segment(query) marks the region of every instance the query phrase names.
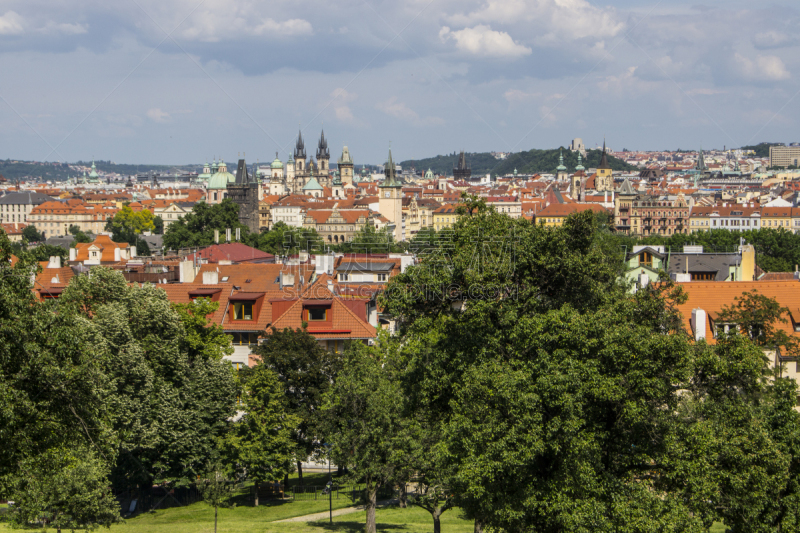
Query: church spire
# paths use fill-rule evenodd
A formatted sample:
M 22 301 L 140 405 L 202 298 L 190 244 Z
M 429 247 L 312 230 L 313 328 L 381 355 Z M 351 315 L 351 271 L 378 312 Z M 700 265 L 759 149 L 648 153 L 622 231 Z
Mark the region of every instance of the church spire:
M 330 159 L 330 154 L 327 142 L 324 135 L 324 130 L 323 128 L 320 139 L 318 143 L 317 155 L 316 156 L 318 160 L 323 159 Z
M 560 149 L 559 164 L 556 171 L 561 172 L 562 172 L 566 171 L 566 167 L 564 165 L 563 151 L 561 150 Z
M 583 171 L 586 169 L 585 168 L 582 164 L 582 159 L 580 151 L 578 153 L 578 163 L 576 167 L 575 168 L 576 172 L 579 171 Z
M 302 130 L 299 130 L 298 137 L 294 153 L 294 160 L 304 160 L 307 158 L 303 140 L 302 135 Z
M 391 148 L 390 148 L 387 162 L 385 166 L 385 178 L 383 182 L 380 187 L 384 188 L 395 187 L 400 187 L 403 185 L 396 179 L 396 168 L 392 156 Z
M 602 153 L 600 163 L 597 168 L 600 169 L 609 169 L 611 168 L 607 160 L 606 143 L 604 138 L 604 141 Z

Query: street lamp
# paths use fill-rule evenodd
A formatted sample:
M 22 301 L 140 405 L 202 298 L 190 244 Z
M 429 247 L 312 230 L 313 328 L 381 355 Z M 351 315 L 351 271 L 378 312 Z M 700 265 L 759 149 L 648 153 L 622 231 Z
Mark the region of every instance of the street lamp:
M 326 444 L 328 452 L 329 468 L 329 520 L 332 525 L 332 494 L 333 488 L 332 479 L 331 462 L 331 458 L 330 451 L 331 453 L 331 448 L 330 444 Z

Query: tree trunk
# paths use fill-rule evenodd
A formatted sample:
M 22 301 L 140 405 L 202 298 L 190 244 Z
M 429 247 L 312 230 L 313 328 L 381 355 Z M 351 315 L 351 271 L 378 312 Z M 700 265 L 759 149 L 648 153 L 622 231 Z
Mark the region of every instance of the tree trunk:
M 476 519 L 474 525 L 474 533 L 482 533 L 483 529 L 483 525 L 481 521 L 478 519 Z
M 441 533 L 440 516 L 441 518 L 442 512 L 441 507 L 437 507 L 433 510 L 432 514 L 434 526 L 434 533 Z
M 215 520 L 214 529 L 214 533 L 217 533 L 217 520 L 218 512 L 218 508 L 215 504 Z
M 259 484 L 257 481 L 254 485 L 255 493 L 254 502 L 254 506 L 259 506 Z
M 340 465 L 338 465 L 337 468 L 337 476 L 340 476 L 340 478 L 343 474 L 343 467 Z
M 398 489 L 399 495 L 399 508 L 407 508 L 407 484 L 404 482 L 399 485 Z
M 366 526 L 365 533 L 376 533 L 376 507 L 377 487 L 367 483 L 368 491 L 368 498 L 366 508 Z
M 289 479 L 288 472 L 285 476 L 284 481 L 284 491 L 285 493 L 288 489 L 289 485 Z
M 297 460 L 298 478 L 298 483 L 303 486 L 303 476 L 302 465 L 301 461 Z

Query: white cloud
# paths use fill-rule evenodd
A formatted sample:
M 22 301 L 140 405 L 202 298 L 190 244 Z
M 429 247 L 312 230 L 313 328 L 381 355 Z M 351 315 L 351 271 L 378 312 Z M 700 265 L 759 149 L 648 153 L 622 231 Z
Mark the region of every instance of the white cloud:
M 17 35 L 24 32 L 22 17 L 14 11 L 9 11 L 0 17 L 0 35 Z
M 51 21 L 44 26 L 38 29 L 37 31 L 47 34 L 54 34 L 73 35 L 86 34 L 88 31 L 88 25 L 84 24 L 70 23 L 55 23 Z
M 541 42 L 562 43 L 565 39 L 569 41 L 588 38 L 604 39 L 616 36 L 626 25 L 618 19 L 616 13 L 613 9 L 596 7 L 585 0 L 488 0 L 481 9 L 465 14 L 454 15 L 449 19 L 455 24 L 467 24 L 494 22 L 510 24 L 528 23 L 524 26 Z
M 734 61 L 743 77 L 750 80 L 775 81 L 784 80 L 791 77 L 789 72 L 781 59 L 776 56 L 758 56 L 754 59 L 750 59 L 738 53 L 734 57 Z
M 517 89 L 509 89 L 504 94 L 504 98 L 510 103 L 525 102 L 541 96 L 541 93 L 537 92 L 531 93 L 527 93 L 521 90 Z
M 336 118 L 341 121 L 347 123 L 354 123 L 355 119 L 352 110 L 347 103 L 355 100 L 357 96 L 356 94 L 348 92 L 343 88 L 337 88 L 330 94 L 334 101 L 333 105 Z
M 386 114 L 406 122 L 416 125 L 439 125 L 445 123 L 442 119 L 434 116 L 421 118 L 417 112 L 410 108 L 404 102 L 399 102 L 396 96 L 393 96 L 386 101 L 378 103 L 375 108 Z
M 758 33 L 753 37 L 753 44 L 758 48 L 777 48 L 797 44 L 797 39 L 789 36 L 785 33 L 773 30 L 769 30 L 764 32 Z
M 169 122 L 171 118 L 170 114 L 158 108 L 150 108 L 146 113 L 147 117 L 153 121 L 159 123 L 164 123 Z
M 526 46 L 515 43 L 508 33 L 493 30 L 487 25 L 478 25 L 473 28 L 466 28 L 462 30 L 452 31 L 446 26 L 440 30 L 439 35 L 443 42 L 453 39 L 456 43 L 456 48 L 469 54 L 481 57 L 488 57 L 514 59 L 531 54 L 532 50 Z
M 191 16 L 182 29 L 181 34 L 185 39 L 207 42 L 215 42 L 235 40 L 244 37 L 286 37 L 308 35 L 313 35 L 313 27 L 309 21 L 299 18 L 291 18 L 283 21 L 267 16 L 255 5 L 248 2 L 243 3 L 221 2 L 210 2 Z

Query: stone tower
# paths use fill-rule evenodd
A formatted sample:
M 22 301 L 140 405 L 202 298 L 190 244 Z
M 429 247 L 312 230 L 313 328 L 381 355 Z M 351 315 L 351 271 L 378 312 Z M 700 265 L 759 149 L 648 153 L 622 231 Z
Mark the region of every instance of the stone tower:
M 614 190 L 613 185 L 613 179 L 612 170 L 607 160 L 606 145 L 604 140 L 603 150 L 600 163 L 597 168 L 595 183 L 595 190 L 599 192 L 610 191 Z
M 259 222 L 259 201 L 261 194 L 261 189 L 257 178 L 250 176 L 244 159 L 240 159 L 238 162 L 235 180 L 233 183 L 228 183 L 226 192 L 228 197 L 239 206 L 238 218 L 240 223 L 248 227 L 251 232 L 258 233 L 260 225 Z
M 456 165 L 453 170 L 454 181 L 468 181 L 471 176 L 471 170 L 469 166 L 466 161 L 465 152 L 461 151 Z
M 390 148 L 387 162 L 385 166 L 385 179 L 379 187 L 379 210 L 382 215 L 387 218 L 394 227 L 392 234 L 395 241 L 399 242 L 403 240 L 402 216 L 402 183 L 397 179 L 395 165 L 392 158 L 392 153 Z
M 353 160 L 347 146 L 344 146 L 341 156 L 338 161 L 338 168 L 340 175 L 340 179 L 343 185 L 353 184 L 354 168 Z

